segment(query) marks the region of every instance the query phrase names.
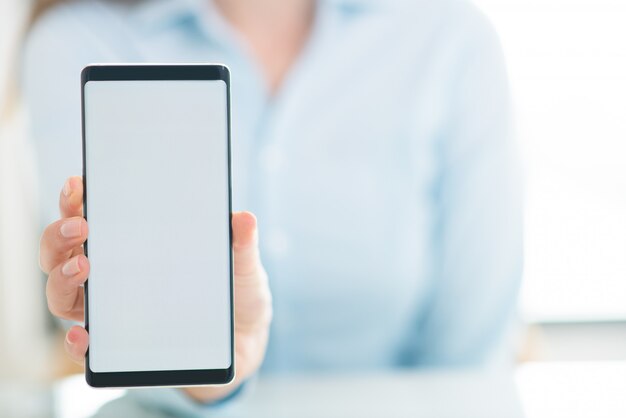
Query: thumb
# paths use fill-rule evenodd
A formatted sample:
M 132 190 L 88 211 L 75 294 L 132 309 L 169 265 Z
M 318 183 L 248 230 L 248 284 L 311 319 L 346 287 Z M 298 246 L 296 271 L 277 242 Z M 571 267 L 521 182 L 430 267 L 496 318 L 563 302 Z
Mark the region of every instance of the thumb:
M 234 259 L 234 274 L 240 276 L 245 276 L 257 273 L 261 266 L 258 247 L 257 221 L 255 216 L 250 212 L 235 212 L 232 216 L 233 245 Z

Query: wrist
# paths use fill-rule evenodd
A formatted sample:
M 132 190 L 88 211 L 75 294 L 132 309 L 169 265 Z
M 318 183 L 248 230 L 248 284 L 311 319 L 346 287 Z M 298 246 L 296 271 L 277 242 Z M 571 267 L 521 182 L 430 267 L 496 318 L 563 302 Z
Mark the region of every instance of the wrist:
M 181 389 L 189 398 L 199 403 L 208 404 L 220 401 L 226 398 L 232 394 L 242 385 L 242 381 L 236 377 L 232 382 L 225 385 L 201 386 L 186 387 Z

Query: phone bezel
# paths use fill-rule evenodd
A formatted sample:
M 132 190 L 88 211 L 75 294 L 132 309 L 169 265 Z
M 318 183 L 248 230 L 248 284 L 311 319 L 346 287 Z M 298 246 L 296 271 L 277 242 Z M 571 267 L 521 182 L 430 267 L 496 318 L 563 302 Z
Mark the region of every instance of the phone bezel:
M 226 384 L 232 381 L 235 375 L 234 318 L 232 231 L 231 150 L 230 72 L 227 66 L 220 64 L 93 64 L 85 67 L 81 73 L 81 102 L 83 185 L 84 189 L 84 199 L 83 208 L 85 220 L 88 215 L 88 181 L 86 169 L 85 90 L 86 83 L 90 81 L 195 80 L 220 80 L 225 82 L 227 93 L 227 149 L 229 225 L 230 265 L 230 303 L 231 365 L 226 369 L 175 370 L 151 371 L 95 372 L 91 370 L 89 360 L 89 350 L 87 350 L 85 361 L 85 375 L 87 383 L 93 387 L 129 387 L 152 386 L 181 386 L 215 384 Z M 85 319 L 85 327 L 89 332 L 88 280 L 84 283 Z M 88 239 L 84 244 L 84 252 L 88 257 Z

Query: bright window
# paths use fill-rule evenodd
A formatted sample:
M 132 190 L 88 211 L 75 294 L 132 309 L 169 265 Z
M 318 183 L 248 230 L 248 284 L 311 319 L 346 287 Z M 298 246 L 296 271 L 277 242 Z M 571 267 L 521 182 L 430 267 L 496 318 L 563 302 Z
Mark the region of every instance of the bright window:
M 497 28 L 504 46 L 517 107 L 519 139 L 525 160 L 526 180 L 525 275 L 523 306 L 527 319 L 542 321 L 601 320 L 626 319 L 626 2 L 618 0 L 476 0 Z

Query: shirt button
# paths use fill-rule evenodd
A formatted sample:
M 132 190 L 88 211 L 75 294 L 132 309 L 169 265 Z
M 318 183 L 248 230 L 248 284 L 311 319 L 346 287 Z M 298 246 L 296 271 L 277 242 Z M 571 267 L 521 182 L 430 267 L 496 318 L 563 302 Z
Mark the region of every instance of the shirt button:
M 267 231 L 265 239 L 266 241 L 266 248 L 270 255 L 274 257 L 284 257 L 288 253 L 290 245 L 288 235 L 283 231 L 278 229 L 275 229 Z
M 284 153 L 275 146 L 269 146 L 261 150 L 259 157 L 260 168 L 267 172 L 271 173 L 275 173 L 279 172 L 284 167 L 285 161 Z

